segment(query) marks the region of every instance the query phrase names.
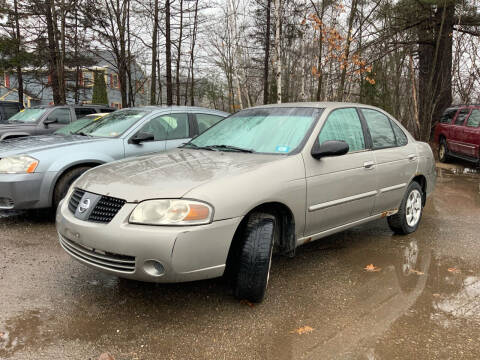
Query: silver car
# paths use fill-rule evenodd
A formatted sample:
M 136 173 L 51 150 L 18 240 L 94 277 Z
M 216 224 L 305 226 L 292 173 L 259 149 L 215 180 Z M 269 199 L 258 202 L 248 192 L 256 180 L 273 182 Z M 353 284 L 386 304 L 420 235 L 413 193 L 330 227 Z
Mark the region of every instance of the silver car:
M 120 277 L 151 282 L 179 282 L 217 277 L 227 273 L 234 281 L 235 294 L 238 298 L 259 301 L 263 299 L 268 281 L 272 252 L 293 255 L 297 246 L 366 222 L 386 217 L 394 233 L 407 234 L 417 230 L 426 198 L 434 189 L 436 177 L 433 154 L 428 144 L 416 141 L 397 121 L 381 109 L 364 105 L 344 103 L 300 103 L 256 107 L 241 111 L 223 120 L 182 147 L 165 153 L 121 161 L 98 167 L 87 172 L 74 183 L 57 212 L 57 228 L 61 245 L 71 256 L 88 266 Z
M 180 146 L 229 114 L 223 112 L 196 107 L 151 107 L 127 108 L 114 112 L 85 126 L 83 122 L 79 124 L 75 122 L 60 130 L 56 134 L 13 139 L 0 142 L 0 209 L 26 209 L 56 207 L 74 180 L 84 172 L 93 167 L 109 162 L 132 156 L 163 151 Z

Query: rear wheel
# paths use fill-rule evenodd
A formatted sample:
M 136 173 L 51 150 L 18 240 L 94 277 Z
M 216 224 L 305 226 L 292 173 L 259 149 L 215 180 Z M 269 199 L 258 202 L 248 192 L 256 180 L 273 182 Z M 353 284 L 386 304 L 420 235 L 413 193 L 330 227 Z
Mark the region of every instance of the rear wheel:
M 387 218 L 389 226 L 394 233 L 405 235 L 416 231 L 420 222 L 423 210 L 423 196 L 424 196 L 422 188 L 417 182 L 412 182 L 408 187 L 406 193 L 399 209 L 398 213 Z
M 439 145 L 438 156 L 440 161 L 444 163 L 448 162 L 449 160 L 448 149 L 446 141 L 444 138 L 442 138 Z
M 78 167 L 68 171 L 62 175 L 56 184 L 53 196 L 52 207 L 56 212 L 59 203 L 65 196 L 72 183 L 86 171 L 92 167 L 84 166 L 82 167 Z
M 248 219 L 243 232 L 243 240 L 241 249 L 235 287 L 235 296 L 240 299 L 244 299 L 254 302 L 261 302 L 264 298 L 269 279 L 270 270 L 272 259 L 273 247 L 275 231 L 275 218 L 269 214 L 261 213 L 253 213 Z

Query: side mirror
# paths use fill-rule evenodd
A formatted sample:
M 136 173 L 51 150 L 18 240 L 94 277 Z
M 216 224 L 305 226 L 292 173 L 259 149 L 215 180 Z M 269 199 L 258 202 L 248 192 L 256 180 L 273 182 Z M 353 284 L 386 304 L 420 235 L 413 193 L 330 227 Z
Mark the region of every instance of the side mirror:
M 43 123 L 45 127 L 48 127 L 49 124 L 58 123 L 58 119 L 56 118 L 48 118 L 44 120 Z
M 312 149 L 311 154 L 315 159 L 319 159 L 323 157 L 330 156 L 339 156 L 348 153 L 349 149 L 349 145 L 344 141 L 333 140 L 329 140 L 319 144 L 317 141 Z
M 139 132 L 131 138 L 129 142 L 135 144 L 139 144 L 143 142 L 154 141 L 154 135 L 150 133 L 143 132 Z

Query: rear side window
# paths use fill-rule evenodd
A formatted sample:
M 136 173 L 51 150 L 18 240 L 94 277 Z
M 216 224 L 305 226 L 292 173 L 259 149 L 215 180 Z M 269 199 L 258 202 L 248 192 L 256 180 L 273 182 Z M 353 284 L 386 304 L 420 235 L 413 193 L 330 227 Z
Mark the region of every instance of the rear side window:
M 457 111 L 457 109 L 446 109 L 439 121 L 441 123 L 447 124 L 451 124 L 452 121 Z
M 199 134 L 203 133 L 205 131 L 209 128 L 214 125 L 218 122 L 224 118 L 222 117 L 217 115 L 205 114 L 196 114 L 197 124 L 198 124 Z
M 396 147 L 396 139 L 392 127 L 390 119 L 385 115 L 378 111 L 370 109 L 361 109 L 362 113 L 364 116 L 372 139 L 373 149 L 379 149 L 392 147 Z
M 365 143 L 363 131 L 360 119 L 355 108 L 346 108 L 344 109 L 337 109 L 330 113 L 318 137 L 319 144 L 329 140 L 338 140 L 345 141 L 349 146 L 349 152 L 364 150 L 365 148 Z
M 467 115 L 469 114 L 470 110 L 471 109 L 461 109 L 458 113 L 456 118 L 455 121 L 455 125 L 463 125 L 464 122 Z
M 480 125 L 480 110 L 476 109 L 473 109 L 467 121 L 467 123 L 466 125 L 470 127 L 479 127 Z
M 396 136 L 397 146 L 403 146 L 407 145 L 408 141 L 408 139 L 404 132 L 402 130 L 395 122 L 391 121 L 391 123 L 395 136 Z

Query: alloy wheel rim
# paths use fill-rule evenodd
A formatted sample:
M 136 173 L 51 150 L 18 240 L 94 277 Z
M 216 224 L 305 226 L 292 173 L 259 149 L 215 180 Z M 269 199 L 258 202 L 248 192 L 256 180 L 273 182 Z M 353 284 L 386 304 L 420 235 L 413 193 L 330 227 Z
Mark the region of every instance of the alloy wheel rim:
M 445 154 L 445 146 L 442 144 L 441 143 L 440 150 L 440 158 L 443 158 Z
M 422 206 L 422 195 L 418 190 L 414 189 L 410 193 L 407 199 L 406 208 L 406 219 L 407 223 L 411 228 L 417 225 L 419 221 L 421 216 Z

